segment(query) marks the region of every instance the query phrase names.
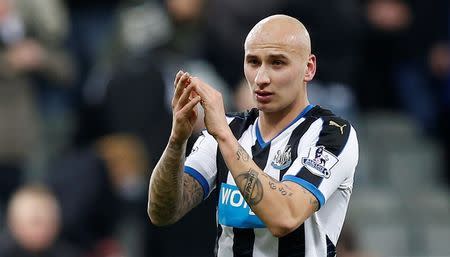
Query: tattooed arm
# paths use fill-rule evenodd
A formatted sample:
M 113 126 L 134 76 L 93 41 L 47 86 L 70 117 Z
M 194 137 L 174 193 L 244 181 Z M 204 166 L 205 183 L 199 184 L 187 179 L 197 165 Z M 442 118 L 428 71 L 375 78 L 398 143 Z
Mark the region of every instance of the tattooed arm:
M 205 124 L 208 131 L 216 140 L 218 143 L 220 151 L 240 191 L 255 214 L 263 221 L 274 236 L 281 237 L 291 232 L 297 228 L 318 209 L 319 205 L 315 196 L 298 184 L 289 181 L 281 182 L 273 179 L 262 171 L 239 144 L 229 128 L 225 118 L 222 96 L 219 92 L 204 82 L 197 78 L 193 77 L 192 82 L 194 89 L 202 99 L 201 104 L 205 111 Z
M 179 145 L 169 142 L 160 160 L 156 166 L 152 174 L 149 187 L 148 206 L 148 214 L 153 224 L 162 226 L 175 223 L 189 211 L 200 203 L 203 197 L 203 191 L 198 181 L 189 175 L 183 172 L 185 149 L 187 144 Z
M 194 125 L 197 119 L 197 111 L 196 106 L 200 101 L 200 97 L 195 97 L 193 93 L 189 74 L 179 70 L 174 81 L 175 90 L 172 102 L 173 121 L 171 135 L 167 146 L 162 156 L 153 171 L 149 185 L 147 212 L 152 222 L 156 225 L 164 225 L 171 224 L 177 221 L 202 200 L 203 191 L 198 182 L 189 175 L 185 174 L 183 170 L 184 166 L 187 140 L 192 133 Z

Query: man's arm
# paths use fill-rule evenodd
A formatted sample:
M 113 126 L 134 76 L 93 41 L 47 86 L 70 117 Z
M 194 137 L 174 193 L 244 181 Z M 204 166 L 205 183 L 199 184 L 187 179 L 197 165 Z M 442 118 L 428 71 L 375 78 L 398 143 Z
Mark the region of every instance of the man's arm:
M 185 150 L 186 144 L 180 146 L 170 141 L 160 160 L 156 166 L 151 177 L 149 188 L 148 214 L 150 218 L 155 225 L 166 225 L 175 223 L 189 211 L 201 202 L 203 195 L 203 191 L 199 183 L 191 176 L 183 172 Z
M 273 178 L 260 169 L 238 142 L 231 133 L 223 137 L 217 137 L 219 147 L 227 166 L 230 170 L 234 179 L 244 198 L 254 212 L 263 221 L 274 236 L 281 237 L 291 232 L 296 229 L 319 208 L 319 203 L 315 196 L 304 188 L 297 184 L 289 181 L 281 182 Z
M 171 135 L 167 146 L 152 174 L 149 185 L 148 201 L 147 212 L 152 222 L 156 225 L 165 225 L 174 223 L 201 201 L 203 194 L 203 190 L 197 181 L 193 179 L 190 175 L 184 174 L 184 167 L 186 146 L 188 138 L 191 136 L 197 117 L 196 105 L 200 102 L 200 97 L 196 96 L 192 97 L 192 86 L 190 86 L 190 79 L 189 74 L 179 71 L 174 82 L 175 90 L 172 102 L 173 120 Z
M 205 124 L 209 133 L 216 139 L 223 157 L 239 189 L 247 202 L 255 214 L 263 221 L 274 236 L 281 237 L 291 232 L 297 228 L 319 208 L 319 204 L 315 196 L 298 184 L 289 181 L 281 182 L 274 179 L 261 170 L 242 147 L 232 133 L 226 121 L 221 94 L 214 89 L 197 78 L 191 78 L 196 91 L 202 99 L 201 103 L 205 111 Z

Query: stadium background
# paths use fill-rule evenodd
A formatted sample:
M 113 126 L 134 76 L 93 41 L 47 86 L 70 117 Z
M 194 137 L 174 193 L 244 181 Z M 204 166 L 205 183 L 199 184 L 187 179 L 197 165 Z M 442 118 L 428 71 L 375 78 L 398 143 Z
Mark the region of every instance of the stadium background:
M 0 256 L 6 256 L 5 249 L 16 243 L 11 238 L 8 202 L 18 188 L 37 183 L 45 185 L 56 195 L 61 212 L 60 229 L 47 252 L 54 252 L 58 244 L 59 257 L 71 253 L 88 257 L 211 256 L 215 235 L 214 199 L 209 199 L 177 224 L 166 228 L 156 228 L 149 223 L 146 212 L 148 178 L 165 145 L 171 126 L 170 102 L 174 75 L 180 68 L 201 77 L 223 92 L 227 110 L 236 111 L 251 107 L 243 79 L 243 40 L 252 26 L 262 18 L 274 13 L 284 13 L 299 18 L 310 31 L 314 53 L 318 56 L 318 73 L 309 87 L 312 102 L 330 108 L 352 122 L 359 134 L 360 158 L 352 197 L 338 252 L 338 257 L 359 256 L 450 256 L 450 155 L 450 65 L 448 36 L 450 20 L 448 2 L 444 0 L 423 1 L 417 0 L 246 0 L 112 0 L 108 1 L 54 0 L 0 0 Z M 33 230 L 33 225 L 26 225 L 23 230 Z

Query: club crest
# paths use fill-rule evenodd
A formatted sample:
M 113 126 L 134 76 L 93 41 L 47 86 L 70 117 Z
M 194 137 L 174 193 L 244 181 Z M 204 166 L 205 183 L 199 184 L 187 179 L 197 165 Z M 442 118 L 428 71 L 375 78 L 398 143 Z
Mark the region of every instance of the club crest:
M 328 178 L 331 176 L 331 168 L 338 162 L 338 158 L 330 152 L 326 150 L 324 146 L 315 146 L 311 147 L 307 157 L 302 157 L 302 164 L 313 174 L 321 177 Z
M 292 162 L 291 155 L 291 146 L 289 145 L 287 145 L 284 150 L 285 151 L 278 150 L 271 163 L 271 166 L 275 168 L 275 169 L 282 170 L 290 166 Z

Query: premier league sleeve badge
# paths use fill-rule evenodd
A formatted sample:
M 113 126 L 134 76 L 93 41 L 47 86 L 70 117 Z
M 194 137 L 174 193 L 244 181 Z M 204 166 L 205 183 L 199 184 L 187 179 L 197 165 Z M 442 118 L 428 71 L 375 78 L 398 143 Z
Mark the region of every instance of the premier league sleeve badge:
M 313 174 L 320 177 L 329 178 L 331 175 L 331 169 L 335 166 L 338 161 L 338 158 L 330 152 L 326 150 L 324 146 L 314 146 L 310 148 L 310 149 L 307 157 L 303 157 L 301 160 L 304 167 L 306 168 Z

